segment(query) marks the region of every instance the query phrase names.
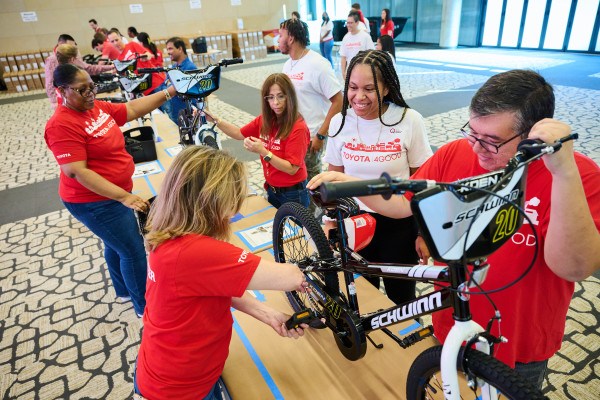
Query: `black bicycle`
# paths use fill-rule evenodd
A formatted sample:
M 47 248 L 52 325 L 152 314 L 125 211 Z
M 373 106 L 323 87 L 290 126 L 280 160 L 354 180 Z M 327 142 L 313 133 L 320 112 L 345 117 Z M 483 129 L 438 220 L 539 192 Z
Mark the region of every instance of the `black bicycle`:
M 433 334 L 433 327 L 425 327 L 404 338 L 398 337 L 387 328 L 392 325 L 451 307 L 455 322 L 443 346 L 436 346 L 421 353 L 411 366 L 407 381 L 407 399 L 464 399 L 466 387 L 478 399 L 541 399 L 546 398 L 508 366 L 491 356 L 493 346 L 506 340 L 491 335 L 492 319 L 485 330 L 472 320 L 469 305 L 469 295 L 483 292 L 469 291 L 484 282 L 489 266 L 485 258 L 498 249 L 518 230 L 526 216 L 523 209 L 527 164 L 561 148 L 562 142 L 578 137 L 574 134 L 552 144 L 523 142 L 518 152 L 505 169 L 451 183 L 393 178 L 385 174 L 379 179 L 339 183 L 325 183 L 319 189 L 310 193 L 315 202 L 337 226 L 327 236 L 309 211 L 297 203 L 286 203 L 278 210 L 274 219 L 273 238 L 274 253 L 277 261 L 297 264 L 305 275 L 310 289 L 309 293 L 285 292 L 295 313 L 288 323 L 289 328 L 304 322 L 315 328 L 330 328 L 339 349 L 348 360 L 357 360 L 365 356 L 368 339 L 378 348 L 368 334 L 379 329 L 405 348 Z M 356 203 L 350 196 L 403 194 L 408 191 L 414 193 L 410 205 L 432 257 L 448 266 L 411 265 L 370 262 L 359 255 L 350 245 L 352 238 L 347 228 L 367 224 Z M 441 283 L 446 286 L 407 302 L 374 313 L 361 314 L 353 274 Z M 339 271 L 344 277 L 344 290 L 340 290 Z
M 240 57 L 230 59 L 222 59 L 217 65 L 210 65 L 203 69 L 183 71 L 176 67 L 170 68 L 149 68 L 139 69 L 138 73 L 166 72 L 177 93 L 186 103 L 186 108 L 180 111 L 178 117 L 178 123 L 180 138 L 180 142 L 183 146 L 192 145 L 204 145 L 220 149 L 217 131 L 214 129 L 217 123 L 209 124 L 204 111 L 206 104 L 206 98 L 219 88 L 221 67 L 226 67 L 233 64 L 244 63 Z

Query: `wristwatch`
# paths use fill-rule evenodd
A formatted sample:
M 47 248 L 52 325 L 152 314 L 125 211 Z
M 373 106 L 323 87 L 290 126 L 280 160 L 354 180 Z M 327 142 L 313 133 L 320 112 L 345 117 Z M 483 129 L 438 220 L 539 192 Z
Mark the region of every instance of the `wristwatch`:
M 316 137 L 320 140 L 324 140 L 326 136 L 322 135 L 318 133 L 317 132 Z
M 264 161 L 268 162 L 272 159 L 273 155 L 274 154 L 270 151 L 266 154 L 268 155 L 263 156 Z

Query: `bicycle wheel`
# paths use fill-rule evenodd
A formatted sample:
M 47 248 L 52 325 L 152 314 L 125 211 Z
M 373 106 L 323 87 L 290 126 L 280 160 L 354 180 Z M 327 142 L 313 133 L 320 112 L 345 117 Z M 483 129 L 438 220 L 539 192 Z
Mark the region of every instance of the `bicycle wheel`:
M 467 385 L 466 373 L 472 379 L 482 380 L 498 390 L 498 399 L 527 400 L 547 399 L 540 391 L 534 388 L 522 377 L 515 371 L 503 363 L 489 355 L 473 349 L 467 349 L 463 347 L 459 355 L 457 370 L 466 374 L 459 373 L 459 380 L 464 381 L 464 386 L 461 382 L 461 399 L 480 399 L 481 392 L 479 388 L 470 389 Z M 444 399 L 444 395 L 440 370 L 440 362 L 442 346 L 436 346 L 426 350 L 417 357 L 411 367 L 407 379 L 407 400 Z
M 216 140 L 213 136 L 209 135 L 206 135 L 203 140 L 203 144 L 206 146 L 211 147 L 218 150 L 219 148 Z
M 332 258 L 333 254 L 321 227 L 307 209 L 299 204 L 293 202 L 289 202 L 282 205 L 278 210 L 274 219 L 273 234 L 274 255 L 277 262 L 296 264 L 312 257 L 325 258 Z M 295 312 L 308 308 L 312 309 L 318 315 L 324 315 L 319 304 L 306 294 L 291 291 L 285 293 Z M 312 273 L 310 274 L 324 286 L 324 278 L 322 273 Z M 310 327 L 321 329 L 326 326 L 319 321 L 313 321 Z

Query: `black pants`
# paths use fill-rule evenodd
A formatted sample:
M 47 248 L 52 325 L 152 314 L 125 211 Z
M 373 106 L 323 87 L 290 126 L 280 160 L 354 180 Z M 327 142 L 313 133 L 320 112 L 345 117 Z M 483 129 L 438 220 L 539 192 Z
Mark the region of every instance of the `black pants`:
M 368 261 L 373 262 L 401 263 L 417 265 L 418 261 L 418 255 L 415 248 L 415 242 L 418 230 L 413 217 L 398 219 L 389 218 L 375 213 L 370 213 L 376 219 L 376 228 L 374 236 L 372 240 L 368 246 L 358 252 L 362 256 Z M 384 278 L 383 281 L 387 295 L 394 303 L 399 304 L 415 298 L 415 291 L 416 281 L 402 279 Z M 365 278 L 379 289 L 379 277 L 373 277 L 365 276 Z

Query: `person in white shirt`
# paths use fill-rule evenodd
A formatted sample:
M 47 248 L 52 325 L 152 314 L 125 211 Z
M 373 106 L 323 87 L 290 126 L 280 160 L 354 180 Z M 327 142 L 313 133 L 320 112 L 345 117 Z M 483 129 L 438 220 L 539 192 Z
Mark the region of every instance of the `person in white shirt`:
M 305 38 L 303 26 L 299 19 L 290 19 L 281 23 L 279 33 L 278 45 L 281 52 L 290 56 L 283 67 L 283 71 L 290 79 L 295 87 L 299 104 L 299 111 L 305 119 L 311 135 L 311 142 L 305 158 L 306 165 L 309 179 L 321 172 L 321 158 L 324 141 L 328 134 L 330 120 L 333 116 L 341 111 L 342 103 L 341 85 L 327 60 L 317 53 L 307 48 L 307 42 Z
M 351 60 L 359 51 L 363 50 L 376 49 L 369 34 L 359 29 L 358 24 L 361 16 L 355 11 L 351 11 L 348 16 L 346 24 L 348 32 L 344 37 L 339 51 L 341 56 L 341 62 L 342 76 L 345 82 L 346 80 L 346 70 Z
M 320 51 L 323 57 L 325 57 L 330 63 L 333 69 L 332 51 L 333 47 L 333 23 L 328 16 L 327 12 L 323 12 L 322 17 L 323 20 L 320 31 Z
M 363 179 L 376 179 L 384 172 L 407 179 L 433 154 L 428 141 L 424 119 L 419 113 L 408 106 L 401 93 L 399 80 L 390 57 L 384 52 L 376 50 L 358 52 L 348 70 L 349 78 L 345 84 L 342 112 L 333 117 L 330 126 L 330 134 L 324 159 L 329 165 L 328 170 L 340 172 Z M 360 208 L 373 216 L 376 221 L 375 235 L 368 246 L 358 252 L 370 262 L 402 263 L 416 265 L 419 258 L 414 245 L 417 235 L 417 227 L 413 218 L 395 219 L 376 213 L 357 199 Z M 415 282 L 401 279 L 384 278 L 386 293 L 397 305 L 415 298 Z M 379 277 L 366 278 L 379 289 Z M 331 222 L 326 221 L 326 229 L 331 228 Z

